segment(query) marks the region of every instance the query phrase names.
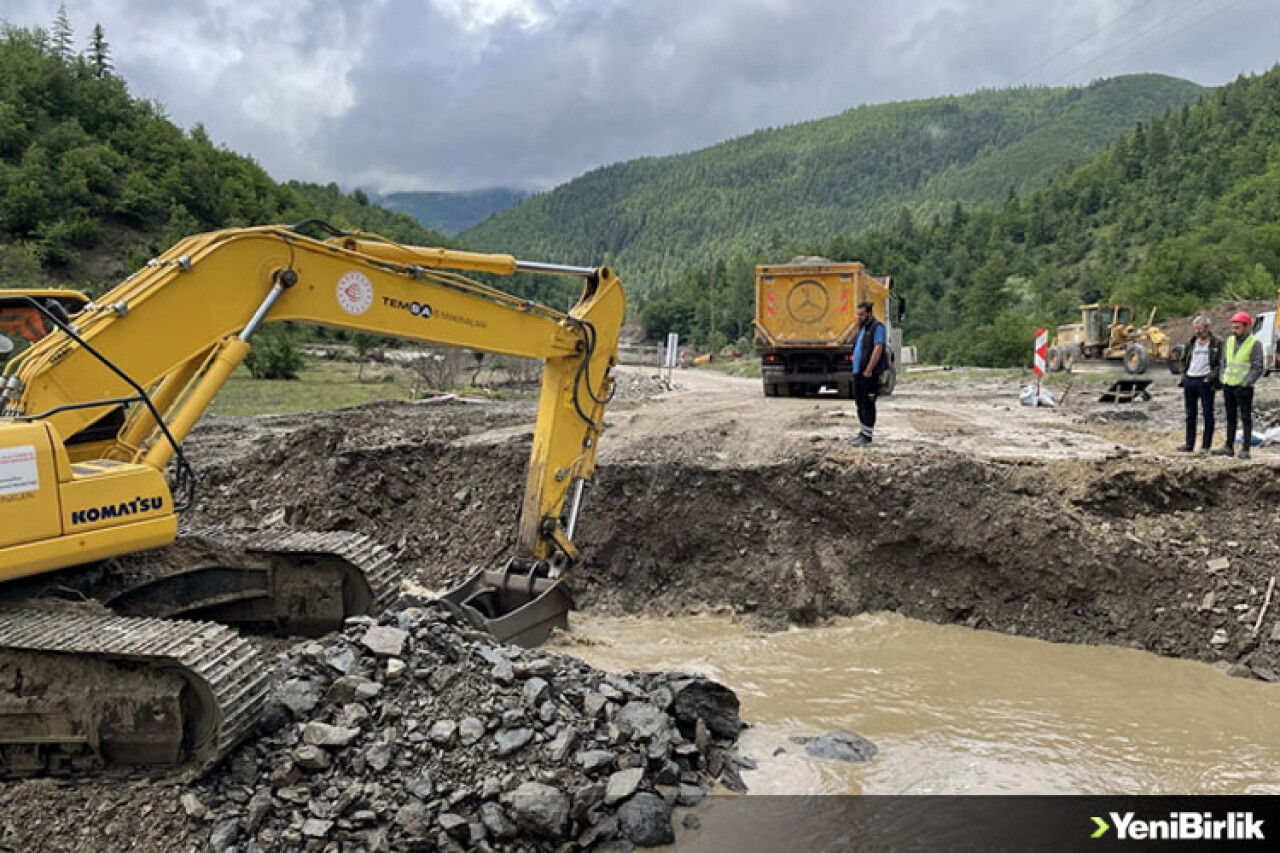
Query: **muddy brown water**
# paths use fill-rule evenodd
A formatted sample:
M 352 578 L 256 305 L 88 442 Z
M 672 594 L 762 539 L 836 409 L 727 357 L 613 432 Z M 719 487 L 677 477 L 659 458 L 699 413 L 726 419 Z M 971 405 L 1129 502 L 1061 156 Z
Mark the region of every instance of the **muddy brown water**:
M 1189 794 L 1280 793 L 1280 690 L 1275 685 L 1229 677 L 1206 665 L 1128 649 L 1057 644 L 879 614 L 778 633 L 757 633 L 726 617 L 701 616 L 676 619 L 575 617 L 572 642 L 560 648 L 608 671 L 676 669 L 712 676 L 735 689 L 741 698 L 743 719 L 751 724 L 741 741 L 741 752 L 759 761 L 759 768 L 742 774 L 752 794 L 1033 794 Z M 837 729 L 852 730 L 877 744 L 880 753 L 867 764 L 849 764 L 808 757 L 789 737 L 820 734 Z

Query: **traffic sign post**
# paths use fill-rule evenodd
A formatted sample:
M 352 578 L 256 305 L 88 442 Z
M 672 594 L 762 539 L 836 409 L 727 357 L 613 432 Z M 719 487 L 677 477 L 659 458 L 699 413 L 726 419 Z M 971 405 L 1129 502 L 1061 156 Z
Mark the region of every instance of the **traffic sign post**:
M 667 340 L 664 365 L 667 370 L 667 385 L 669 390 L 672 384 L 672 372 L 678 361 L 679 337 L 678 333 L 674 332 L 669 332 Z
M 1048 344 L 1048 329 L 1041 328 L 1036 331 L 1034 354 L 1034 371 L 1036 379 L 1036 393 L 1035 400 L 1038 407 L 1040 399 L 1041 380 L 1046 371 L 1046 367 Z

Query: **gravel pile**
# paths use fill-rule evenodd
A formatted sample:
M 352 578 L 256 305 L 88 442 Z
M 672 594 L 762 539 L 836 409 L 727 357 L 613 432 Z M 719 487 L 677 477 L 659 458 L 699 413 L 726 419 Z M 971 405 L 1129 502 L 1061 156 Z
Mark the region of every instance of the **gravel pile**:
M 718 780 L 732 789 L 743 790 L 738 768 L 751 765 L 733 749 L 740 726 L 736 694 L 713 681 L 677 674 L 608 676 L 571 657 L 495 645 L 491 638 L 468 627 L 442 606 L 433 604 L 351 621 L 343 634 L 290 648 L 261 733 L 183 799 L 188 814 L 211 825 L 210 845 L 214 851 L 323 850 L 623 850 L 672 842 L 676 807 L 697 805 Z

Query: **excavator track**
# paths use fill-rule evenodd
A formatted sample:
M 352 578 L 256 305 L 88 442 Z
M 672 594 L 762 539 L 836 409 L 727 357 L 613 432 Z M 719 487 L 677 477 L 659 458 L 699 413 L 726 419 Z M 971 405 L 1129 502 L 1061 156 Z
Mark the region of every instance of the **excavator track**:
M 255 650 L 232 630 L 216 624 L 118 616 L 93 605 L 62 605 L 0 606 L 0 778 L 40 774 L 72 775 L 124 768 L 150 768 L 198 772 L 227 753 L 251 731 L 265 703 L 268 689 L 266 670 Z
M 265 703 L 268 671 L 251 644 L 228 626 L 274 633 L 318 635 L 338 628 L 348 616 L 381 612 L 399 597 L 403 572 L 393 554 L 363 535 L 341 532 L 252 531 L 209 527 L 184 529 L 172 546 L 61 574 L 56 589 L 95 601 L 75 603 L 41 598 L 38 586 L 26 590 L 37 597 L 13 600 L 0 606 L 0 779 L 31 775 L 78 775 L 125 767 L 199 771 L 224 755 L 251 730 Z
M 197 536 L 227 543 L 251 550 L 287 554 L 332 554 L 340 557 L 359 570 L 368 584 L 374 608 L 380 611 L 392 606 L 400 595 L 404 572 L 392 553 L 370 537 L 358 533 L 340 532 L 286 531 L 282 532 L 262 531 L 243 533 L 230 528 L 205 527 L 182 530 L 180 536 Z
M 403 573 L 393 554 L 364 535 L 344 532 L 247 531 L 213 527 L 183 529 L 173 547 L 115 560 L 110 573 L 115 588 L 102 598 L 111 609 L 130 615 L 199 618 L 259 631 L 315 636 L 337 629 L 350 616 L 377 613 L 393 604 L 399 596 Z

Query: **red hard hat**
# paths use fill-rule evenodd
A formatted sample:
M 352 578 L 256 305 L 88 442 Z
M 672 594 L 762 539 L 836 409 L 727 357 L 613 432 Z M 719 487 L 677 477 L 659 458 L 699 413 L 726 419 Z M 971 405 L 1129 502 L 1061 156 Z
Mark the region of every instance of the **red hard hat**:
M 1246 311 L 1239 311 L 1231 317 L 1230 322 L 1235 323 L 1239 322 L 1248 325 L 1252 325 L 1252 318 Z

